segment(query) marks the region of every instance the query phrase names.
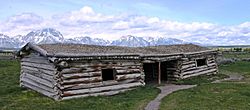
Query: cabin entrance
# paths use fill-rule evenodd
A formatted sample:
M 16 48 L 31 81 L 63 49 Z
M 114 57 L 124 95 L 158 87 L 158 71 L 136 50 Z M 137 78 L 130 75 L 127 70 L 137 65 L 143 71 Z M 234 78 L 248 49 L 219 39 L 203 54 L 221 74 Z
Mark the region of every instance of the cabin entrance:
M 172 77 L 176 69 L 175 70 L 177 63 L 177 61 L 175 60 L 173 61 L 156 62 L 154 63 L 143 63 L 143 67 L 145 76 L 145 82 L 148 83 L 156 83 L 161 84 L 159 83 L 164 82 L 166 83 L 171 80 Z

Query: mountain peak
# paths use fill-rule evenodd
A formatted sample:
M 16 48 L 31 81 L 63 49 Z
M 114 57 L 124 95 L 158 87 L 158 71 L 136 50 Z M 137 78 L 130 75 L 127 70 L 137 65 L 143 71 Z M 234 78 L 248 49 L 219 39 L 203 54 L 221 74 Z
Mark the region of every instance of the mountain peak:
M 63 42 L 64 39 L 62 34 L 58 31 L 56 29 L 50 28 L 45 28 L 43 29 L 32 31 L 25 36 L 24 36 L 22 40 L 26 43 L 27 41 L 30 42 L 38 44 L 44 44 L 59 43 Z

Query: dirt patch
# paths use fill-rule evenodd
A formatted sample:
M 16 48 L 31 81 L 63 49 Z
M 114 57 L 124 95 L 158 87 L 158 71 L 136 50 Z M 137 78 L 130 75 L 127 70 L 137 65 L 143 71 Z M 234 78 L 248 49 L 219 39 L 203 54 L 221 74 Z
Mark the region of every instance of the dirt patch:
M 231 74 L 230 73 L 229 78 L 226 78 L 218 80 L 213 81 L 212 83 L 219 83 L 223 81 L 240 81 L 244 79 L 244 76 L 243 76 L 239 74 Z

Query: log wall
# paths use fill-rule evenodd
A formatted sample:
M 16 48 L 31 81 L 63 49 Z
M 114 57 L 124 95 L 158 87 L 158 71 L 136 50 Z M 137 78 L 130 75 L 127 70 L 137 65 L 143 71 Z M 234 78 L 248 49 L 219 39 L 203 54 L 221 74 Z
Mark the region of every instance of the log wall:
M 111 95 L 128 90 L 129 90 L 138 86 L 143 86 L 144 84 L 144 74 L 142 71 L 142 66 L 140 62 L 141 61 L 130 61 L 122 60 L 118 61 L 110 60 L 103 60 L 99 61 L 91 60 L 80 60 L 76 61 L 63 61 L 59 62 L 57 66 L 60 67 L 59 71 L 60 77 L 60 81 L 59 85 L 62 92 L 61 97 L 63 99 L 69 99 L 77 97 L 91 96 L 100 95 Z M 102 75 L 102 69 L 114 69 L 114 70 L 116 74 L 114 80 L 104 81 L 103 82 Z
M 68 59 L 62 59 L 42 57 L 38 53 L 32 52 L 26 56 L 21 59 L 21 65 L 20 86 L 32 89 L 56 100 L 61 100 L 88 96 L 107 95 L 111 95 L 119 93 L 128 90 L 130 90 L 136 87 L 145 85 L 145 82 L 143 68 L 143 63 L 140 59 L 130 60 L 125 59 L 121 60 L 108 60 L 80 59 L 76 60 Z M 215 55 L 207 55 L 205 56 L 197 56 L 187 57 L 176 60 L 166 61 L 162 61 L 161 66 L 162 78 L 167 78 L 167 80 L 175 80 L 182 79 L 203 74 L 210 74 L 218 72 L 218 67 L 215 61 Z M 115 73 L 114 80 L 103 81 L 102 76 L 102 69 L 113 69 Z M 206 65 L 201 66 L 197 66 L 196 60 L 201 58 L 206 58 Z M 57 59 L 52 63 L 49 59 Z
M 36 54 L 31 54 L 27 56 L 26 56 L 21 59 L 21 69 L 20 82 L 20 86 L 23 87 L 29 88 L 38 92 L 54 99 L 59 100 L 60 98 L 61 91 L 57 85 L 58 81 L 58 73 L 56 68 L 53 63 L 49 62 L 49 61 L 47 58 L 40 56 Z
M 214 74 L 218 72 L 218 68 L 217 64 L 215 60 L 215 56 L 211 55 L 207 56 L 203 56 L 191 58 L 187 58 L 183 60 L 181 65 L 180 66 L 180 76 L 179 74 L 180 79 L 184 79 L 190 77 L 199 75 L 204 74 Z M 197 66 L 196 58 L 197 59 L 202 59 L 200 58 L 204 59 L 205 57 L 206 61 L 206 65 L 201 66 Z
M 50 62 L 47 58 L 43 57 L 38 54 L 33 53 L 27 56 L 26 56 L 21 59 L 21 67 L 20 86 L 32 89 L 56 100 L 76 98 L 77 97 L 91 96 L 102 95 L 111 95 L 128 90 L 130 90 L 138 86 L 144 86 L 144 75 L 140 61 L 131 61 L 123 60 L 119 61 L 109 60 L 96 61 L 92 60 L 60 61 L 55 64 Z M 102 69 L 114 69 L 116 74 L 114 80 L 103 81 L 102 76 Z

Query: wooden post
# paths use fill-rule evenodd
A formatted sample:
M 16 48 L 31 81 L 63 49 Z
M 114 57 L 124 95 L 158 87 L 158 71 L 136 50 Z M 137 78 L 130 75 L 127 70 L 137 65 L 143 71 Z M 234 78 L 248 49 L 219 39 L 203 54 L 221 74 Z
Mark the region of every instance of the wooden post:
M 158 83 L 160 86 L 161 82 L 161 62 L 159 62 L 158 69 Z

